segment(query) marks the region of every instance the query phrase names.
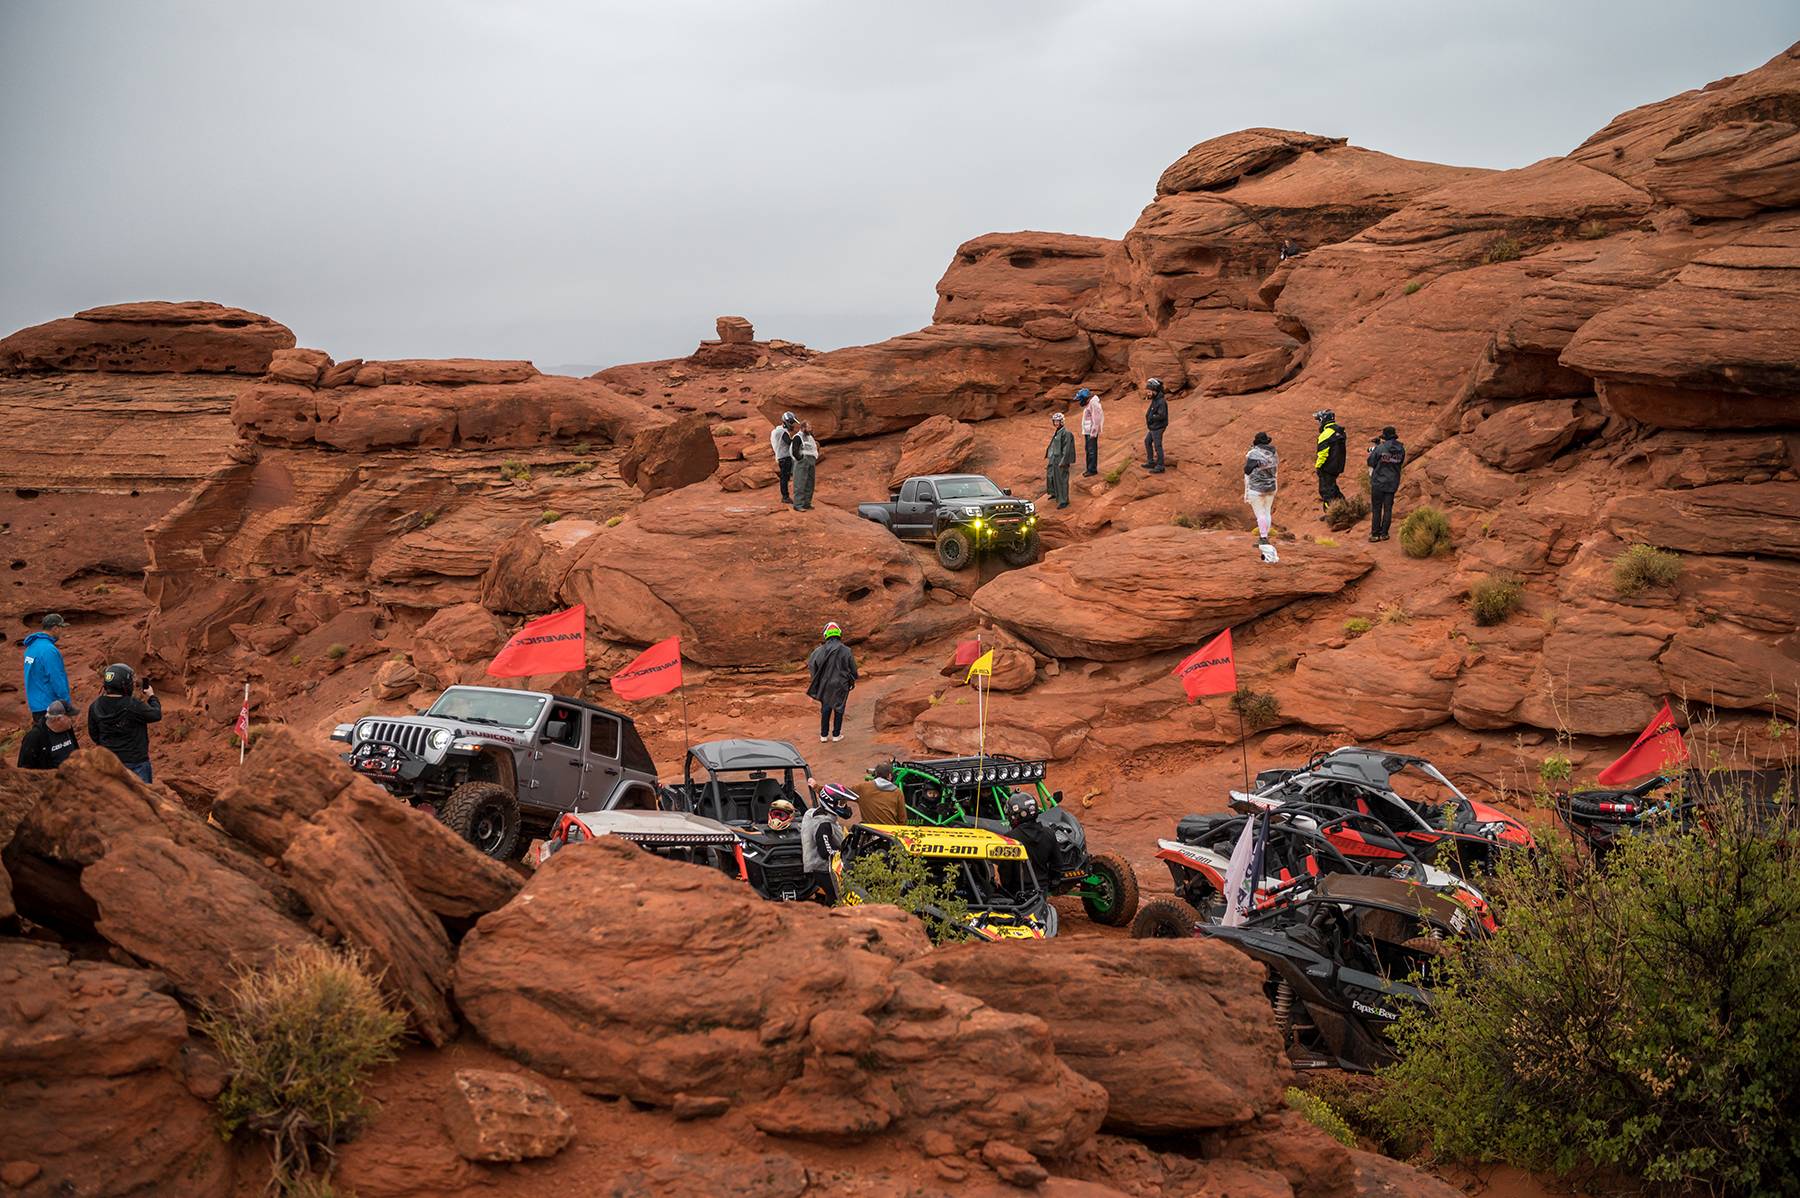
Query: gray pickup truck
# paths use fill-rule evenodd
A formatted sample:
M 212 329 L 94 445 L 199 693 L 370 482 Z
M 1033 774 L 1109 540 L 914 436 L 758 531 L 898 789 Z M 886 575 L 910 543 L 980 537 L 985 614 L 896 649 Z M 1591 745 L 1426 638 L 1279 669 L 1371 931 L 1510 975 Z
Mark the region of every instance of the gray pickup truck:
M 965 569 L 980 551 L 997 550 L 1008 565 L 1023 566 L 1036 561 L 1041 550 L 1034 503 L 1018 498 L 980 475 L 955 474 L 910 477 L 885 503 L 860 503 L 858 515 L 886 526 L 900 540 L 935 543 L 940 563 L 952 571 Z

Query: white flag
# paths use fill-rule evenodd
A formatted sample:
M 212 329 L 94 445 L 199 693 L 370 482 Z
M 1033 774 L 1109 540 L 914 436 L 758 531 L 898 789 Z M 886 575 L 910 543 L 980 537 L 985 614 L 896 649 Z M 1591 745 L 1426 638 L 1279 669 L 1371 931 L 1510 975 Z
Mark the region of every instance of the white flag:
M 1226 875 L 1224 896 L 1226 909 L 1222 921 L 1224 926 L 1232 927 L 1241 926 L 1244 921 L 1241 899 L 1247 874 L 1254 852 L 1257 825 L 1261 816 L 1254 812 L 1247 816 L 1244 828 L 1230 858 Z

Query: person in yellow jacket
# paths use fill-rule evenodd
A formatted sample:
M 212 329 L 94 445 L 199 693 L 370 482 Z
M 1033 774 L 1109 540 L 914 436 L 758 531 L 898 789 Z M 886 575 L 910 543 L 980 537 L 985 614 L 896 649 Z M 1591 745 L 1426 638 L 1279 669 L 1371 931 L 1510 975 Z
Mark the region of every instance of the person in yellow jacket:
M 1325 409 L 1314 414 L 1314 419 L 1319 422 L 1320 427 L 1316 443 L 1316 455 L 1315 466 L 1322 506 L 1321 522 L 1327 518 L 1325 512 L 1332 502 L 1344 498 L 1337 481 L 1346 466 L 1346 431 L 1337 423 L 1333 410 Z

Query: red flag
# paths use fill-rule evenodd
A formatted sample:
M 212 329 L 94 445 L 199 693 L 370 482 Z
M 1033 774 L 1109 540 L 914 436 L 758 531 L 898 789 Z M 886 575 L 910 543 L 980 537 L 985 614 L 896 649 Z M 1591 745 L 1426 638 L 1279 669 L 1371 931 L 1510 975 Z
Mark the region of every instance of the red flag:
M 673 637 L 648 648 L 626 667 L 614 674 L 611 680 L 611 688 L 621 699 L 632 700 L 647 698 L 667 693 L 676 689 L 682 685 L 679 638 Z
M 522 677 L 578 671 L 585 667 L 585 604 L 528 622 L 512 636 L 486 670 L 493 677 Z
M 247 698 L 241 709 L 240 714 L 234 726 L 234 732 L 240 741 L 247 741 L 250 724 L 250 712 L 249 703 Z
M 1226 630 L 1179 664 L 1172 674 L 1181 680 L 1185 691 L 1190 700 L 1213 695 L 1233 693 L 1237 690 L 1237 684 L 1230 629 Z
M 970 666 L 981 656 L 981 642 L 978 640 L 970 642 L 958 642 L 954 662 L 955 666 Z
M 1618 786 L 1630 780 L 1663 770 L 1675 763 L 1688 761 L 1689 757 L 1684 740 L 1674 722 L 1669 704 L 1666 699 L 1664 705 L 1626 753 L 1600 773 L 1598 779 L 1602 786 Z

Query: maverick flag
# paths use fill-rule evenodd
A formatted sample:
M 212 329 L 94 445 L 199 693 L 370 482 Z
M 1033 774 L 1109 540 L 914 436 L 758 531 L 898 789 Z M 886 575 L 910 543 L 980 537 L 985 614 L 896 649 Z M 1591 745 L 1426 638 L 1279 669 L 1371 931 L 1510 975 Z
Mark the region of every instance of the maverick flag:
M 1237 684 L 1230 629 L 1226 630 L 1178 665 L 1172 674 L 1181 680 L 1189 701 L 1204 697 L 1237 692 Z
M 1624 755 L 1600 773 L 1598 780 L 1602 787 L 1618 786 L 1630 780 L 1667 769 L 1670 765 L 1689 760 L 1684 740 L 1675 725 L 1669 704 L 1666 699 L 1663 707 Z
M 959 642 L 956 649 L 954 660 L 954 664 L 958 666 L 965 666 L 973 664 L 982 653 L 980 639 L 969 642 Z
M 528 622 L 512 636 L 486 670 L 493 677 L 523 677 L 579 671 L 585 667 L 585 604 Z
M 647 649 L 628 665 L 613 675 L 610 686 L 621 699 L 634 700 L 665 694 L 682 686 L 682 677 L 678 636 L 658 643 Z

